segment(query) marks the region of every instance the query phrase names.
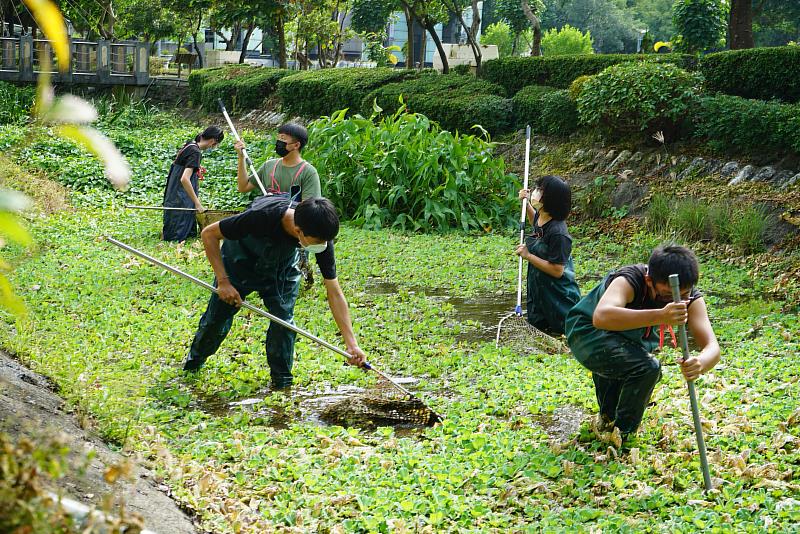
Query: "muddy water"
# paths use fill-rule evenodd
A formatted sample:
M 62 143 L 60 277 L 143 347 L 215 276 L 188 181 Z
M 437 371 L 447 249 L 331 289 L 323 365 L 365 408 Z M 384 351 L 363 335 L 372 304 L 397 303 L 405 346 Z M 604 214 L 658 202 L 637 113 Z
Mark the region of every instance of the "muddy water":
M 477 328 L 468 330 L 457 337 L 455 341 L 477 343 L 494 341 L 498 324 L 504 316 L 514 311 L 516 304 L 516 292 L 487 293 L 467 298 L 452 295 L 448 290 L 437 288 L 427 288 L 413 287 L 409 291 L 413 293 L 423 294 L 429 299 L 435 302 L 443 302 L 453 306 L 455 318 L 460 322 L 475 322 L 479 324 Z M 396 283 L 377 278 L 373 278 L 367 281 L 366 292 L 373 295 L 385 295 L 397 293 L 399 287 Z
M 251 416 L 264 419 L 269 427 L 280 430 L 288 428 L 290 424 L 300 422 L 327 427 L 330 423 L 324 420 L 321 415 L 327 407 L 350 399 L 354 399 L 364 394 L 365 389 L 350 385 L 341 385 L 334 389 L 330 388 L 312 391 L 296 388 L 276 392 L 264 391 L 262 396 L 258 396 L 229 401 L 213 397 L 197 397 L 195 403 L 196 408 L 216 417 L 224 417 L 240 411 L 247 411 Z M 295 400 L 295 407 L 289 414 L 283 406 L 267 406 L 264 402 L 270 395 L 286 395 Z M 402 423 L 392 425 L 397 436 L 414 436 L 423 432 L 426 427 Z M 418 380 L 411 377 L 396 377 L 395 381 L 410 389 Z M 388 425 L 371 425 L 363 429 L 373 430 L 378 426 Z

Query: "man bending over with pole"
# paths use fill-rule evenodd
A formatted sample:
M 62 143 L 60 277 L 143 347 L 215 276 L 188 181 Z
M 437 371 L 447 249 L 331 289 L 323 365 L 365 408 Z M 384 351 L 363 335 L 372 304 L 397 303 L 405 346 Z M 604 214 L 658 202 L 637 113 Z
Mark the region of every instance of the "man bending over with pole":
M 295 302 L 298 294 L 300 273 L 296 266 L 299 247 L 315 255 L 324 279 L 329 306 L 350 355 L 349 364 L 360 366 L 365 362 L 365 354 L 359 347 L 353 331 L 348 305 L 337 279 L 333 240 L 339 229 L 339 218 L 330 200 L 319 197 L 306 199 L 298 205 L 284 195 L 258 197 L 247 211 L 207 226 L 201 235 L 207 257 L 214 271 L 217 294 L 212 295 L 200 322 L 183 369 L 191 372 L 199 369 L 210 355 L 214 354 L 230 330 L 234 316 L 238 311 L 243 299 L 253 292 L 258 292 L 269 312 L 286 321 L 292 321 Z M 266 338 L 266 352 L 274 390 L 291 386 L 295 332 L 273 322 L 269 327 Z
M 596 428 L 597 433 L 612 432 L 612 439 L 619 446 L 629 436 L 637 431 L 654 388 L 661 377 L 660 362 L 650 353 L 663 345 L 666 330 L 674 342 L 672 326 L 686 324 L 700 350 L 699 355 L 686 358 L 679 365 L 686 381 L 693 381 L 714 367 L 720 359 L 720 349 L 711 325 L 703 297 L 694 287 L 700 275 L 696 257 L 689 249 L 674 244 L 657 247 L 646 264 L 625 266 L 610 274 L 593 290 L 568 312 L 566 319 L 566 334 L 570 348 L 575 358 L 592 373 L 599 410 Z M 679 274 L 681 302 L 674 302 L 668 277 L 672 274 Z

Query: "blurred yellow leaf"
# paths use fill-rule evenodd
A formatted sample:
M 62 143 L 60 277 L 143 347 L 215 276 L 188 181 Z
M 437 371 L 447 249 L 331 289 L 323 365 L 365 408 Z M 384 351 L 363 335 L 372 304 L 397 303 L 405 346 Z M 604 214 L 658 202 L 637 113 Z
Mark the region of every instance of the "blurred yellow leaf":
M 57 6 L 49 0 L 23 0 L 25 4 L 33 15 L 39 27 L 51 43 L 55 54 L 58 60 L 58 67 L 61 72 L 67 72 L 69 68 L 70 59 L 68 37 L 65 23 L 62 15 Z
M 59 134 L 74 141 L 99 158 L 104 164 L 106 176 L 116 190 L 126 190 L 130 180 L 130 168 L 126 159 L 111 141 L 95 129 L 84 126 L 65 125 L 58 128 Z
M 32 244 L 32 239 L 26 228 L 21 223 L 18 217 L 13 213 L 5 211 L 0 211 L 0 234 L 15 242 L 25 246 L 28 246 Z
M 0 274 L 0 306 L 20 318 L 26 318 L 27 311 L 22 300 L 15 294 L 8 280 L 4 275 Z

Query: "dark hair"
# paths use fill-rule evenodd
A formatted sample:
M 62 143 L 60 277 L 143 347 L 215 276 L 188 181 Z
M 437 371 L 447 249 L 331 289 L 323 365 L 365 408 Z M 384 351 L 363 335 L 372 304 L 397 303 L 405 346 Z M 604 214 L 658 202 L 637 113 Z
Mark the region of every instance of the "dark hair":
M 569 186 L 564 179 L 558 176 L 551 175 L 547 175 L 538 179 L 536 183 L 537 187 L 541 189 L 542 193 L 541 201 L 543 210 L 545 211 L 555 220 L 563 221 L 567 218 L 571 211 L 571 191 Z
M 662 244 L 654 250 L 648 262 L 648 273 L 654 282 L 668 283 L 670 274 L 678 274 L 681 289 L 693 287 L 699 279 L 699 268 L 696 256 L 691 250 L 685 247 L 673 244 Z
M 217 141 L 217 143 L 221 143 L 224 137 L 224 134 L 221 128 L 215 125 L 206 128 L 202 133 L 198 134 L 195 138 L 195 143 L 203 139 L 209 140 L 213 139 Z
M 296 206 L 294 215 L 295 223 L 303 232 L 307 236 L 328 241 L 334 239 L 338 233 L 339 229 L 339 218 L 335 208 L 331 201 L 322 197 L 313 197 L 305 200 Z
M 304 148 L 308 141 L 308 133 L 306 127 L 294 122 L 290 122 L 284 124 L 279 127 L 278 132 L 280 134 L 286 134 L 290 136 L 300 143 L 300 151 Z

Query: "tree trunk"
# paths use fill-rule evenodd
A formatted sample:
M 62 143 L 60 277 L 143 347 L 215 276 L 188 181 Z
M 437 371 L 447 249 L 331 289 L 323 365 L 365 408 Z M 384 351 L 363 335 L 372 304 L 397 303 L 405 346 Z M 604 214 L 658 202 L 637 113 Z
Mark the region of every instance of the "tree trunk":
M 520 5 L 523 12 L 533 28 L 533 41 L 531 49 L 531 56 L 541 56 L 541 40 L 542 36 L 540 19 L 536 15 L 528 3 L 528 0 L 520 0 Z
M 318 55 L 318 65 L 322 68 L 326 68 L 328 64 L 328 52 L 324 49 L 320 40 L 317 41 Z
M 236 22 L 233 26 L 231 30 L 231 35 L 230 39 L 225 40 L 226 47 L 226 51 L 234 51 L 237 42 L 241 31 L 242 26 L 241 22 Z
M 754 40 L 752 27 L 753 19 L 752 5 L 751 0 L 731 0 L 729 23 L 728 29 L 729 45 L 730 49 L 743 49 L 754 48 Z
M 229 48 L 229 43 L 232 39 L 227 38 L 220 30 L 213 28 L 212 29 L 225 45 L 226 52 Z
M 239 63 L 242 64 L 245 62 L 247 51 L 249 45 L 249 41 L 255 28 L 255 22 L 250 22 L 247 26 L 245 35 L 242 42 L 242 48 L 239 59 Z
M 413 27 L 414 17 L 411 8 L 407 3 L 403 2 L 402 4 L 407 24 L 407 45 L 405 67 L 407 69 L 413 68 L 414 47 L 413 44 Z
M 423 29 L 421 38 L 420 51 L 420 59 L 419 66 L 420 64 L 420 69 L 424 68 L 425 61 L 427 50 L 427 35 L 428 31 L 427 27 L 427 23 L 423 25 Z
M 450 11 L 456 15 L 462 27 L 465 31 L 467 35 L 467 40 L 473 52 L 476 65 L 476 72 L 480 73 L 481 68 L 482 56 L 481 48 L 477 41 L 476 37 L 472 32 L 472 28 L 468 27 L 465 22 L 461 13 L 455 9 Z M 457 4 L 451 6 L 457 8 Z
M 470 30 L 475 40 L 477 40 L 478 33 L 480 29 L 481 18 L 479 9 L 478 4 L 478 0 L 472 0 L 471 4 L 473 13 L 473 17 L 472 24 Z
M 201 27 L 202 21 L 202 11 L 198 13 L 198 18 L 197 25 L 193 34 L 193 42 L 195 50 L 198 55 L 199 68 L 204 68 L 204 64 L 205 34 L 203 40 L 203 47 L 198 46 L 197 37 Z
M 443 74 L 449 73 L 449 65 L 447 57 L 442 45 L 441 41 L 438 35 L 432 22 L 428 21 L 427 27 L 426 28 L 431 36 L 434 43 L 440 56 L 442 63 L 442 70 Z
M 286 41 L 285 28 L 283 14 L 279 14 L 276 26 L 276 31 L 278 35 L 278 50 L 279 68 L 286 69 L 288 65 L 287 60 Z
M 471 4 L 473 9 L 473 25 L 467 26 L 459 6 L 454 0 L 444 3 L 445 7 L 452 15 L 456 17 L 459 23 L 466 33 L 467 37 L 467 41 L 472 50 L 476 65 L 476 70 L 479 74 L 481 67 L 482 55 L 481 48 L 477 41 L 477 30 L 480 26 L 480 17 L 477 6 L 477 0 L 471 0 Z
M 334 68 L 338 66 L 338 63 L 343 56 L 343 52 L 345 23 L 348 15 L 346 11 L 342 16 L 338 12 L 338 4 L 337 6 L 337 18 L 339 22 L 339 32 L 337 36 L 336 44 L 334 47 L 334 56 L 332 65 Z

